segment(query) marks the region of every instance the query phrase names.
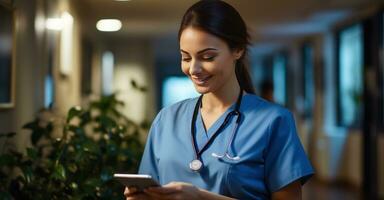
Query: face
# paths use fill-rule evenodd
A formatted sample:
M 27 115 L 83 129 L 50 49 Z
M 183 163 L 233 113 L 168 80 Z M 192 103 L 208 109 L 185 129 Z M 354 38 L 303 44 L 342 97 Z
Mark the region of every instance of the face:
M 180 49 L 182 57 L 181 66 L 182 66 L 182 70 L 192 81 L 197 91 L 202 94 L 211 92 L 215 92 L 224 88 L 229 84 L 237 83 L 235 72 L 235 61 L 240 58 L 243 52 L 240 50 L 230 50 L 228 45 L 224 41 L 217 37 L 201 30 L 190 27 L 185 29 L 184 29 L 180 37 Z

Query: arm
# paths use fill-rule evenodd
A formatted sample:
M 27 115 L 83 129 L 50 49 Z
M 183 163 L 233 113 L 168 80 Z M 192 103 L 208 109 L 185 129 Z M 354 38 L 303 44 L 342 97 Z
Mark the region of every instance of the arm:
M 292 183 L 273 193 L 272 194 L 272 200 L 300 200 L 302 199 L 301 192 L 301 186 L 300 181 L 296 181 Z

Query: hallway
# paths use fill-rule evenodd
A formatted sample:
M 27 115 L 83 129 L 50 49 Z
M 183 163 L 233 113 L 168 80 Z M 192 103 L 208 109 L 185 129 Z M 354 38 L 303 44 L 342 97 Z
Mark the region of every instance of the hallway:
M 83 162 L 82 156 L 93 150 L 97 152 L 101 143 L 92 143 L 87 139 L 101 137 L 111 139 L 109 133 L 114 131 L 128 133 L 129 145 L 116 138 L 112 138 L 114 144 L 108 152 L 115 156 L 114 148 L 122 148 L 125 154 L 116 158 L 118 166 L 129 165 L 129 171 L 135 174 L 149 129 L 158 112 L 164 108 L 182 100 L 200 95 L 189 78 L 181 70 L 182 58 L 178 35 L 179 27 L 183 12 L 197 0 L 4 0 L 0 0 L 0 28 L 0 56 L 0 159 L 0 200 L 3 191 L 9 191 L 10 170 L 22 173 L 37 172 L 29 168 L 13 169 L 10 165 L 16 165 L 17 158 L 25 156 L 35 158 L 44 155 L 38 150 L 31 150 L 40 144 L 39 139 L 47 137 L 53 141 L 51 148 L 60 146 L 55 141 L 64 141 L 68 130 L 71 135 L 87 135 L 84 143 L 73 146 L 74 157 Z M 384 0 L 340 0 L 336 1 L 302 0 L 272 0 L 268 1 L 224 0 L 237 9 L 246 22 L 251 40 L 248 56 L 248 65 L 253 85 L 257 95 L 289 110 L 293 114 L 299 138 L 316 172 L 314 177 L 303 188 L 303 199 L 356 200 L 384 199 L 384 8 Z M 81 167 L 71 165 L 56 169 L 55 176 L 73 173 Z M 113 113 L 119 116 L 119 120 L 107 118 L 96 118 L 102 113 Z M 109 165 L 103 172 L 107 181 L 112 170 Z M 101 193 L 99 185 L 85 188 Z M 74 181 L 66 186 L 75 188 L 80 186 Z M 82 120 L 97 124 L 101 127 L 86 125 Z M 96 176 L 87 181 L 96 184 Z M 14 156 L 12 151 L 21 152 Z

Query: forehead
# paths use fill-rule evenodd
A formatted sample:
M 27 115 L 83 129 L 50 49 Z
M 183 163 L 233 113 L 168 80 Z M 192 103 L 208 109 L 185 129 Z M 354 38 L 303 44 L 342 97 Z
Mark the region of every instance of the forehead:
M 205 48 L 211 47 L 219 49 L 227 48 L 226 42 L 216 36 L 206 32 L 200 29 L 189 27 L 185 29 L 184 29 L 180 37 L 180 47 L 181 49 L 190 53 L 195 53 Z

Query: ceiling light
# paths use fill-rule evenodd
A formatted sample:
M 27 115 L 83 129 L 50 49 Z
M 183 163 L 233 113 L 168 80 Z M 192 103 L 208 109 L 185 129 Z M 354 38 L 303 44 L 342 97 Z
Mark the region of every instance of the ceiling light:
M 132 1 L 130 0 L 114 0 L 117 1 L 121 1 L 119 2 L 128 1 Z
M 117 31 L 121 29 L 122 25 L 121 21 L 116 19 L 102 19 L 97 22 L 96 26 L 99 31 L 108 32 L 112 32 Z

